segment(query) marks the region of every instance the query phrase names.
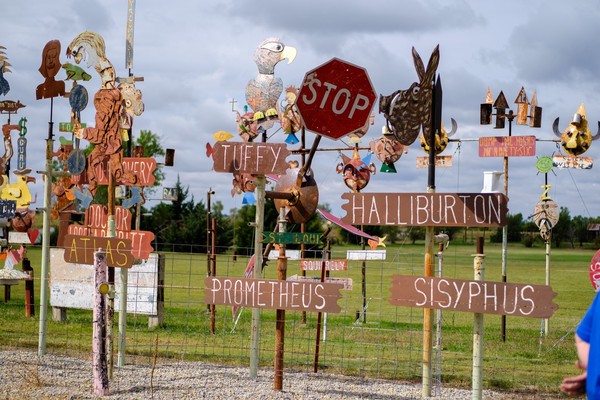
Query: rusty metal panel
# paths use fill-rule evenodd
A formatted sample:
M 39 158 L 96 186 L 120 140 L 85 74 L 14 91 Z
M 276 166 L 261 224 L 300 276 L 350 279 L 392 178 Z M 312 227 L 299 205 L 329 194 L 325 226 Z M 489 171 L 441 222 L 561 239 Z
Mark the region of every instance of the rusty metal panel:
M 435 156 L 435 168 L 448 168 L 452 166 L 452 156 L 448 155 L 449 156 Z M 429 168 L 429 156 L 416 156 L 416 168 Z
M 507 222 L 507 197 L 501 193 L 343 193 L 342 198 L 349 201 L 341 207 L 347 212 L 341 221 L 354 225 L 370 225 L 381 226 L 385 225 L 414 226 L 504 226 Z
M 214 163 L 213 167 L 216 172 L 247 173 L 259 175 L 272 174 L 284 174 L 288 168 L 286 158 L 292 153 L 287 149 L 287 145 L 283 143 L 263 143 L 241 142 L 217 142 L 214 146 L 214 153 L 213 155 Z
M 585 156 L 559 155 L 554 155 L 552 158 L 553 166 L 558 168 L 589 169 L 593 168 L 593 158 Z
M 552 302 L 556 294 L 550 286 L 499 282 L 452 279 L 432 277 L 425 277 L 402 275 L 392 275 L 391 295 L 389 301 L 392 305 L 446 310 L 540 318 L 549 318 L 558 309 L 558 305 Z
M 129 268 L 133 265 L 132 247 L 131 240 L 112 237 L 114 238 L 66 235 L 64 239 L 64 259 L 66 262 L 82 264 L 94 264 L 94 253 L 100 249 L 104 250 L 106 254 L 107 265 L 110 267 Z
M 151 186 L 155 183 L 155 178 L 153 174 L 157 166 L 156 159 L 149 157 L 124 157 L 122 160 L 122 164 L 124 169 L 131 172 L 136 178 L 135 183 L 121 181 L 117 180 L 116 184 L 121 185 L 125 184 L 132 186 Z M 108 185 L 107 158 L 105 158 L 102 162 L 97 165 L 95 172 L 97 179 L 97 183 L 103 185 Z
M 535 156 L 536 152 L 536 136 L 499 136 L 497 137 L 481 137 L 479 140 L 479 157 L 524 157 Z
M 281 309 L 298 311 L 339 313 L 342 309 L 337 305 L 337 301 L 341 296 L 339 292 L 342 286 L 338 284 L 319 282 L 288 281 L 278 280 L 233 278 L 226 277 L 208 277 L 204 280 L 205 286 L 205 304 L 211 304 L 255 308 Z

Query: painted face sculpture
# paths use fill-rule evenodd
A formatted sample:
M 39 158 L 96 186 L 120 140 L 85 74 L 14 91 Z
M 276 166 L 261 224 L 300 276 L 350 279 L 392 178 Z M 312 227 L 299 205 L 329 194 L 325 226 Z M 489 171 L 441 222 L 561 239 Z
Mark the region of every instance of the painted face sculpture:
M 345 185 L 354 192 L 358 192 L 364 188 L 369 183 L 371 174 L 376 172 L 374 164 L 367 165 L 364 160 L 361 159 L 356 148 L 355 147 L 352 159 L 342 154 L 343 162 L 336 167 L 336 172 L 342 173 L 343 178 Z
M 574 116 L 572 121 L 562 133 L 558 130 L 559 118 L 555 119 L 553 126 L 554 133 L 559 137 L 562 149 L 568 154 L 575 156 L 581 155 L 587 151 L 591 145 L 592 140 L 596 140 L 600 136 L 600 132 L 593 136 L 589 128 L 585 107 L 582 103 Z
M 402 154 L 406 152 L 408 148 L 401 144 L 384 126 L 382 134 L 379 138 L 370 142 L 370 149 L 382 163 L 381 172 L 390 172 L 395 173 L 396 169 L 394 163 L 401 158 Z

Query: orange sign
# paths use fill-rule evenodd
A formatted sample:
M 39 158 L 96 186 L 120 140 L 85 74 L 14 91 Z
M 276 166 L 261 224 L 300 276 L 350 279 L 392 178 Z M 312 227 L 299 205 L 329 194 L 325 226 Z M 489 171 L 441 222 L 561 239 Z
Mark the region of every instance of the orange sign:
M 157 165 L 155 158 L 145 157 L 124 157 L 122 160 L 124 170 L 132 171 L 137 178 L 137 182 L 132 186 L 151 186 L 154 184 L 155 180 L 153 173 Z M 96 173 L 98 184 L 107 185 L 108 183 L 108 179 L 106 159 L 96 167 Z M 117 184 L 124 184 L 126 183 L 116 181 Z
M 300 259 L 300 266 L 301 270 L 308 271 L 321 271 L 323 262 L 324 261 L 320 260 Z M 338 260 L 325 260 L 325 267 L 326 271 L 343 271 L 347 270 L 347 260 L 343 259 Z
M 94 264 L 94 253 L 100 249 L 106 253 L 106 257 L 107 265 L 111 267 L 130 268 L 133 263 L 133 257 L 131 251 L 131 241 L 127 239 L 82 236 L 66 235 L 64 239 L 64 260 L 69 263 L 86 264 Z
M 479 157 L 504 157 L 527 156 L 535 156 L 536 150 L 536 136 L 501 136 L 499 137 L 481 137 L 479 140 Z

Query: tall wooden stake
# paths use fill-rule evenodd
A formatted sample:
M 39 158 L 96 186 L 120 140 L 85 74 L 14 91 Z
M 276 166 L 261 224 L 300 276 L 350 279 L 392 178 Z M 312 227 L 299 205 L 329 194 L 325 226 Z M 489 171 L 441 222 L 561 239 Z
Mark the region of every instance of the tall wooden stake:
M 107 282 L 107 269 L 106 256 L 105 252 L 100 251 L 94 253 L 94 298 L 93 321 L 93 366 L 94 394 L 98 396 L 104 396 L 109 395 L 109 383 L 106 352 L 106 343 L 105 343 L 107 324 L 106 317 L 106 292 L 108 287 Z
M 274 379 L 274 390 L 281 391 L 283 387 L 284 347 L 285 327 L 285 309 L 276 309 L 276 323 L 275 346 Z M 287 268 L 286 245 L 281 243 L 279 250 L 279 256 L 277 260 L 277 278 L 281 281 L 286 281 Z M 281 207 L 279 214 L 279 232 L 286 232 L 285 208 Z
M 481 313 L 474 313 L 473 347 L 472 378 L 472 400 L 480 400 L 482 397 L 482 383 L 483 361 L 484 320 L 483 319 L 484 315 Z M 474 256 L 474 280 L 483 282 L 485 269 L 484 241 L 484 237 L 478 237 L 476 253 Z
M 254 274 L 255 279 L 261 278 L 262 274 L 263 255 L 262 252 L 262 240 L 264 225 L 265 186 L 265 178 L 262 174 L 255 178 L 256 186 L 255 192 L 256 198 L 255 231 L 255 251 L 254 255 L 255 259 Z M 256 380 L 259 361 L 260 341 L 260 308 L 253 308 L 252 312 L 250 362 L 250 377 Z

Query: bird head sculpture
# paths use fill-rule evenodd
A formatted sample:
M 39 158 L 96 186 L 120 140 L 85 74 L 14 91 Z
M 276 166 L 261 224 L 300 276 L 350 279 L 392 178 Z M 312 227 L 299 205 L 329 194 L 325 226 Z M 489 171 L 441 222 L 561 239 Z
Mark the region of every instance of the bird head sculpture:
M 583 103 L 582 103 L 567 128 L 561 133 L 558 128 L 559 122 L 559 118 L 556 118 L 553 124 L 553 130 L 555 135 L 559 137 L 562 149 L 568 154 L 575 156 L 580 155 L 587 151 L 591 145 L 591 141 L 598 139 L 600 136 L 600 120 L 598 123 L 598 132 L 594 136 L 590 131 L 586 115 L 586 111 Z

